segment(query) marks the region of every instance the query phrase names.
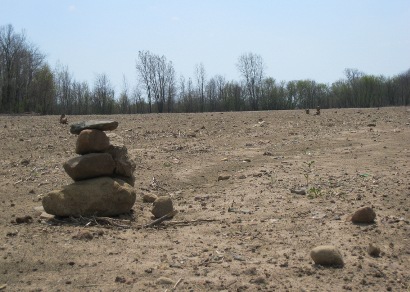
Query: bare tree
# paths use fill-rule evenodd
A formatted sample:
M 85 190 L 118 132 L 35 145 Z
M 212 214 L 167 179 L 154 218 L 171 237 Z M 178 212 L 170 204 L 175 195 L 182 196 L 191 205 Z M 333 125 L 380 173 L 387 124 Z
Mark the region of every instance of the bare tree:
M 31 90 L 31 86 L 36 73 L 42 69 L 44 64 L 44 55 L 40 53 L 37 47 L 27 42 L 24 32 L 20 33 L 15 33 L 13 26 L 9 24 L 0 28 L 0 110 L 4 112 L 16 112 L 28 110 L 32 107 L 35 102 L 30 94 Z
M 175 99 L 177 88 L 176 90 L 175 70 L 171 62 L 170 61 L 167 67 L 167 73 L 166 86 L 167 86 L 166 90 L 167 100 L 167 111 L 169 112 L 173 112 L 174 101 Z
M 164 107 L 166 100 L 173 100 L 169 98 L 174 96 L 173 90 L 171 90 L 175 82 L 174 71 L 172 62 L 168 62 L 165 56 L 154 55 L 148 51 L 140 51 L 138 57 L 136 64 L 136 67 L 140 82 L 142 83 L 147 94 L 150 113 L 152 110 L 152 98 L 154 98 L 158 112 L 162 113 L 164 111 Z M 172 96 L 169 95 L 170 92 Z
M 34 75 L 33 80 L 30 87 L 30 91 L 31 101 L 30 108 L 42 114 L 48 114 L 53 113 L 54 108 L 55 104 L 55 98 L 54 78 L 51 70 L 47 64 L 44 64 Z
M 139 80 L 142 84 L 147 94 L 148 103 L 149 109 L 149 113 L 153 112 L 152 111 L 152 98 L 151 93 L 152 79 L 154 78 L 154 74 L 152 56 L 150 52 L 148 51 L 139 51 L 138 55 L 138 59 L 136 63 L 136 68 L 139 78 Z
M 114 109 L 114 95 L 115 97 L 114 91 L 106 74 L 99 74 L 96 78 L 93 93 L 93 100 L 94 112 L 101 114 L 112 114 Z
M 73 114 L 73 102 L 72 87 L 73 79 L 71 74 L 68 70 L 68 67 L 58 63 L 54 71 L 55 80 L 56 100 L 58 108 L 61 113 L 69 114 Z
M 120 113 L 125 114 L 131 113 L 130 112 L 130 101 L 129 94 L 128 83 L 125 76 L 123 76 L 123 88 L 120 94 L 119 101 L 119 105 Z
M 238 60 L 237 67 L 241 74 L 244 79 L 244 82 L 252 110 L 259 110 L 259 102 L 261 95 L 261 91 L 264 74 L 264 69 L 265 65 L 261 56 L 253 53 L 247 53 L 240 56 Z
M 203 112 L 205 109 L 205 96 L 206 76 L 206 72 L 203 63 L 202 63 L 195 65 L 195 76 L 197 88 L 197 92 L 199 100 L 199 111 Z

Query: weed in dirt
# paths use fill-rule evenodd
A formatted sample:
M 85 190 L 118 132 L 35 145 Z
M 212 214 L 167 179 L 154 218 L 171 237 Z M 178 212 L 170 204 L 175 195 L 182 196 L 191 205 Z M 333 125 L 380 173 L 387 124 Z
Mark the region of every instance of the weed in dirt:
M 306 180 L 307 193 L 308 195 L 307 197 L 310 199 L 314 199 L 322 196 L 323 194 L 320 188 L 313 186 L 309 187 L 310 179 L 310 175 L 312 174 L 313 170 L 313 166 L 315 162 L 315 161 L 311 160 L 313 161 L 304 162 L 305 166 L 304 171 L 304 176 Z
M 323 194 L 320 188 L 312 187 L 308 189 L 308 196 L 306 196 L 310 199 L 314 199 L 322 196 Z
M 311 172 L 312 174 L 312 168 L 314 167 L 312 167 L 315 162 L 316 161 L 307 161 L 309 162 L 305 162 L 303 163 L 307 166 L 304 169 L 304 176 L 306 180 L 306 187 L 310 186 L 309 185 L 309 179 Z

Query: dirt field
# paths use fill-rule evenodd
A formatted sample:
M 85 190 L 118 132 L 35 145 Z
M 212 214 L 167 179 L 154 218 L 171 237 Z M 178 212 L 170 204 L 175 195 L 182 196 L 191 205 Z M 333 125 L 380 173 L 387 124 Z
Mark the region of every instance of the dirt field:
M 97 116 L 69 116 L 69 123 L 92 119 L 111 119 L 120 122 L 116 134 L 122 136 L 131 156 L 137 163 L 136 178 L 137 201 L 131 213 L 114 222 L 132 223 L 130 228 L 84 222 L 79 225 L 72 221 L 50 222 L 41 218 L 34 208 L 41 205 L 42 195 L 72 181 L 62 168 L 63 162 L 75 156 L 76 136 L 69 134 L 69 125 L 59 125 L 57 116 L 0 116 L 0 212 L 0 291 L 189 291 L 409 291 L 410 284 L 410 108 L 383 108 L 379 109 L 324 109 L 319 117 L 299 111 L 188 114 Z M 150 213 L 151 204 L 142 202 L 143 194 L 170 195 L 178 212 L 173 219 L 153 228 L 139 228 L 153 220 Z M 345 263 L 343 268 L 315 266 L 309 254 L 313 247 L 325 244 L 335 245 L 341 252 Z M 374 224 L 353 224 L 346 219 L 361 206 L 373 206 L 377 216 Z M 291 193 L 291 189 L 300 189 L 307 183 L 317 190 L 304 195 Z M 381 257 L 372 257 L 366 251 L 370 242 L 381 248 Z M 32 223 L 17 224 L 16 219 L 29 215 L 34 219 Z M 306 164 L 313 161 L 310 170 Z

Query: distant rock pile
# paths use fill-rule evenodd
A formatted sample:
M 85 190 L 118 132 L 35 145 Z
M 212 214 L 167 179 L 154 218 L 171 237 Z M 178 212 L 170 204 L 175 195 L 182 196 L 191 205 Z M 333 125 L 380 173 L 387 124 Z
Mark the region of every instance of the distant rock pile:
M 127 148 L 121 143 L 110 143 L 110 140 L 105 131 L 115 130 L 118 126 L 118 122 L 112 121 L 88 121 L 71 125 L 70 132 L 78 135 L 75 152 L 80 155 L 65 162 L 63 166 L 66 172 L 75 182 L 69 185 L 64 186 L 59 190 L 55 190 L 47 194 L 42 201 L 44 209 L 47 213 L 59 216 L 115 216 L 124 213 L 129 212 L 136 200 L 136 194 L 133 188 L 135 182 L 135 178 L 133 174 L 136 168 L 136 164 L 129 158 Z

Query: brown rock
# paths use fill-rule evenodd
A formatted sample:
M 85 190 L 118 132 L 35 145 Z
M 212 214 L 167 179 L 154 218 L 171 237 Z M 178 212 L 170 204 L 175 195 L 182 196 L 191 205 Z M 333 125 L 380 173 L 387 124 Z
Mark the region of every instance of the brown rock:
M 339 251 L 336 247 L 329 245 L 325 245 L 321 246 L 318 246 L 312 249 L 310 253 L 310 255 L 313 260 L 317 265 L 330 266 L 343 266 L 344 264 L 341 253 Z
M 354 223 L 373 223 L 375 219 L 376 215 L 374 211 L 371 207 L 363 207 L 359 209 L 352 215 L 351 220 Z
M 42 212 L 40 215 L 40 219 L 46 220 L 50 220 L 55 218 L 55 216 L 51 214 L 45 213 L 47 212 Z
M 94 236 L 93 235 L 93 234 L 88 231 L 79 231 L 79 232 L 71 238 L 79 240 L 84 240 L 89 241 L 87 240 L 92 240 Z
M 81 156 L 73 158 L 66 162 L 63 166 L 66 172 L 72 179 L 76 181 L 103 176 L 109 176 L 114 173 L 115 163 L 111 155 L 107 153 L 92 153 Z
M 31 216 L 27 215 L 22 217 L 17 217 L 15 220 L 15 221 L 17 224 L 21 224 L 26 223 L 26 224 L 33 223 L 33 218 Z
M 159 218 L 170 213 L 174 210 L 173 208 L 173 204 L 171 198 L 168 196 L 161 196 L 154 201 L 152 211 L 151 211 L 153 215 L 157 218 Z
M 230 177 L 230 175 L 228 174 L 220 174 L 218 177 L 218 181 L 224 180 L 228 180 Z
M 85 154 L 98 152 L 102 152 L 109 147 L 109 139 L 106 134 L 102 131 L 93 129 L 88 129 L 81 131 L 77 139 L 76 144 L 76 154 Z
M 369 255 L 373 257 L 379 257 L 381 252 L 381 250 L 378 246 L 374 245 L 371 243 L 370 243 L 367 250 Z
M 136 194 L 134 189 L 128 184 L 120 180 L 107 177 L 102 177 L 75 182 L 72 184 L 62 187 L 62 189 L 53 191 L 49 193 L 43 198 L 42 202 L 45 212 L 58 216 L 114 216 L 129 212 L 134 204 L 136 199 Z
M 67 124 L 68 123 L 67 116 L 66 118 L 65 114 L 63 114 L 61 115 L 59 120 L 60 124 Z
M 151 203 L 155 202 L 155 200 L 159 197 L 154 194 L 144 194 L 143 197 L 143 202 L 146 203 Z

